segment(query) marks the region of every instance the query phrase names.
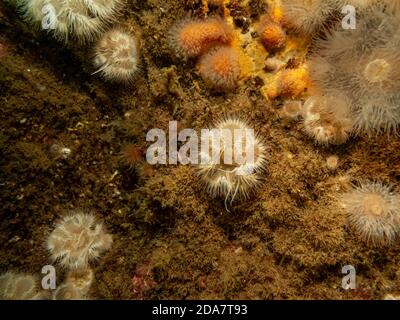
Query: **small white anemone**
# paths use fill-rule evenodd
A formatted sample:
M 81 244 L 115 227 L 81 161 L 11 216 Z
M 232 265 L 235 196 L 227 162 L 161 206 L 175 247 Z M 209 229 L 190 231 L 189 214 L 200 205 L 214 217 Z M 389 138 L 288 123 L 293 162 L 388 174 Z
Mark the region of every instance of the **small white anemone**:
M 139 69 L 139 55 L 137 45 L 137 41 L 135 37 L 124 31 L 117 29 L 113 29 L 104 34 L 98 43 L 95 49 L 95 53 L 94 64 L 97 69 L 96 73 L 100 73 L 106 80 L 121 82 L 130 82 L 138 71 Z
M 52 261 L 58 262 L 63 266 L 69 268 L 86 268 L 91 260 L 98 258 L 101 254 L 109 249 L 112 243 L 112 236 L 106 233 L 102 223 L 97 221 L 94 215 L 77 211 L 79 212 L 73 212 L 63 218 L 59 221 L 47 240 L 47 247 L 50 252 Z
M 203 160 L 199 166 L 198 173 L 206 187 L 207 191 L 214 197 L 224 197 L 226 206 L 229 200 L 231 204 L 237 198 L 247 198 L 254 189 L 260 185 L 266 161 L 265 147 L 258 136 L 254 135 L 246 135 L 246 129 L 250 129 L 247 123 L 235 118 L 229 118 L 219 122 L 211 131 L 209 147 L 209 152 L 202 150 L 199 158 Z M 220 147 L 217 159 L 212 159 L 211 155 L 217 145 Z M 233 140 L 227 141 L 228 137 L 224 136 L 224 132 L 228 132 Z M 247 150 L 254 154 L 251 160 L 246 155 Z M 231 156 L 227 163 L 225 157 L 228 153 Z M 242 141 L 233 141 L 241 137 Z M 236 158 L 234 154 L 239 155 L 239 152 L 241 157 Z M 251 141 L 246 140 L 251 139 Z
M 361 238 L 368 243 L 370 242 L 375 245 L 392 244 L 395 240 L 400 231 L 400 196 L 396 193 L 391 192 L 391 187 L 379 182 L 375 182 L 365 181 L 360 186 L 354 188 L 342 196 L 342 203 L 347 215 L 350 226 L 354 228 Z

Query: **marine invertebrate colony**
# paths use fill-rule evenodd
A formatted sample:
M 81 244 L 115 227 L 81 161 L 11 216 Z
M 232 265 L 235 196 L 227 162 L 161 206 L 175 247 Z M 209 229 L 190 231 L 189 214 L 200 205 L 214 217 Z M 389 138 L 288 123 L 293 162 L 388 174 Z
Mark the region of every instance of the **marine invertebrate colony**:
M 361 12 L 357 21 L 357 29 L 349 31 L 340 29 L 333 31 L 323 39 L 318 40 L 316 44 L 317 49 L 310 58 L 309 65 L 311 81 L 325 94 L 337 94 L 351 99 L 351 110 L 353 114 L 355 125 L 355 129 L 359 132 L 365 131 L 369 134 L 374 134 L 384 131 L 389 133 L 397 130 L 400 122 L 400 58 L 400 42 L 398 34 L 400 27 L 400 11 L 390 9 L 383 5 L 375 5 Z
M 98 258 L 102 253 L 110 248 L 112 243 L 112 236 L 106 233 L 102 224 L 96 221 L 95 215 L 79 212 L 75 212 L 66 216 L 57 223 L 56 227 L 47 239 L 47 247 L 51 254 L 51 259 L 60 263 L 62 266 L 70 268 L 84 268 L 88 266 L 89 261 Z
M 106 23 L 112 21 L 122 5 L 122 0 L 21 0 L 21 4 L 24 14 L 27 18 L 35 23 L 42 23 L 45 19 L 49 19 L 55 34 L 59 38 L 67 41 L 71 35 L 82 41 L 91 40 L 97 34 L 103 31 Z M 42 9 L 46 7 L 52 9 L 48 11 Z
M 241 73 L 238 55 L 235 50 L 229 47 L 218 47 L 211 50 L 200 58 L 200 72 L 204 81 L 213 88 L 223 91 L 228 91 L 235 88 L 239 79 Z
M 169 35 L 172 48 L 174 49 L 177 55 L 186 58 L 191 58 L 196 57 L 206 52 L 212 45 L 219 44 L 229 44 L 232 39 L 232 30 L 223 19 L 216 17 L 212 17 L 204 20 L 196 19 L 184 19 L 173 26 Z
M 94 66 L 99 69 L 94 73 L 100 73 L 105 78 L 112 81 L 127 82 L 131 81 L 133 77 L 139 69 L 138 65 L 139 63 L 139 57 L 136 39 L 128 33 L 117 29 L 113 29 L 104 34 L 96 46 L 95 51 Z
M 248 125 L 239 119 L 229 118 L 219 122 L 216 126 L 217 132 L 210 137 L 209 154 L 202 149 L 200 155 L 202 159 L 202 163 L 199 167 L 198 173 L 210 194 L 215 197 L 221 197 L 225 198 L 225 205 L 228 201 L 233 202 L 236 197 L 241 198 L 247 198 L 251 192 L 262 182 L 262 174 L 266 162 L 265 147 L 259 137 L 255 135 L 251 136 L 247 135 Z M 215 151 L 219 152 L 216 160 L 210 157 Z M 247 158 L 249 151 L 254 153 L 252 159 Z M 233 137 L 233 141 L 228 141 L 228 137 Z M 221 149 L 214 149 L 216 145 Z M 224 133 L 224 131 L 228 133 L 227 137 Z M 237 161 L 240 157 L 242 161 Z M 228 160 L 225 156 L 228 155 Z
M 385 185 L 380 182 L 370 182 L 368 181 L 363 183 L 349 192 L 343 195 L 342 199 L 342 203 L 347 215 L 349 223 L 366 242 L 371 242 L 375 245 L 386 244 L 392 244 L 400 231 L 400 195 L 391 192 L 390 187 Z

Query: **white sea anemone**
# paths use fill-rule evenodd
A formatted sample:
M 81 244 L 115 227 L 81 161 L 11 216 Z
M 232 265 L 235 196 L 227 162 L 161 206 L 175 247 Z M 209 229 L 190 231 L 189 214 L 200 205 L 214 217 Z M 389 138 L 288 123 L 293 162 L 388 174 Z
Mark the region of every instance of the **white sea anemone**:
M 265 148 L 259 137 L 255 134 L 247 135 L 250 129 L 247 123 L 235 118 L 229 118 L 218 122 L 214 129 L 217 131 L 210 136 L 209 152 L 202 150 L 201 155 L 202 163 L 199 167 L 198 173 L 206 187 L 207 191 L 214 197 L 221 197 L 225 198 L 225 203 L 234 201 L 236 197 L 241 198 L 247 198 L 251 192 L 262 182 L 262 173 L 264 169 L 266 161 Z M 213 152 L 217 152 L 217 158 L 212 158 Z M 252 152 L 253 157 L 249 157 L 249 152 Z M 216 146 L 221 146 L 218 150 Z M 234 154 L 239 156 L 237 159 Z
M 16 274 L 12 272 L 8 272 L 0 276 L 0 300 L 37 300 L 44 299 L 43 293 L 39 291 L 37 284 L 37 280 L 34 276 L 21 274 Z
M 342 202 L 346 212 L 350 226 L 354 228 L 361 238 L 367 242 L 371 242 L 375 245 L 388 244 L 392 244 L 400 231 L 400 197 L 398 194 L 391 192 L 391 188 L 379 182 L 371 182 L 367 181 L 343 195 Z
M 42 24 L 42 28 L 48 29 L 48 31 L 53 31 L 56 37 L 67 42 L 69 37 L 72 36 L 83 42 L 83 41 L 92 40 L 95 36 L 104 31 L 105 24 L 116 19 L 117 14 L 122 5 L 122 0 L 20 0 L 22 9 L 26 18 L 37 24 Z
M 47 247 L 51 254 L 52 261 L 59 262 L 62 266 L 70 268 L 86 268 L 90 260 L 98 258 L 102 253 L 110 248 L 112 243 L 112 236 L 106 233 L 102 223 L 97 221 L 94 215 L 81 212 L 73 212 L 62 219 L 57 223 L 56 227 L 47 239 Z
M 336 5 L 329 1 L 325 0 L 282 0 L 283 22 L 297 31 L 304 34 L 312 34 L 318 30 L 322 26 L 323 26 L 329 16 L 334 12 Z
M 98 70 L 94 73 L 100 73 L 106 80 L 121 82 L 130 82 L 139 69 L 139 56 L 136 38 L 128 33 L 117 29 L 113 29 L 104 34 L 96 46 L 95 51 L 94 65 Z
M 303 107 L 304 128 L 307 134 L 313 138 L 318 144 L 341 144 L 347 141 L 352 130 L 353 122 L 350 112 L 350 100 L 343 96 L 335 95 L 328 95 L 324 96 L 320 95 L 314 95 L 307 99 Z

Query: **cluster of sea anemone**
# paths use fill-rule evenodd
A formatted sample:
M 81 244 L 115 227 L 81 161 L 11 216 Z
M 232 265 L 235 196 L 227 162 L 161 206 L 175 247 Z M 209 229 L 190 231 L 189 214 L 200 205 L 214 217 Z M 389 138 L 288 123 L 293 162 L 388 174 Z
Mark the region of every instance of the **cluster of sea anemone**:
M 94 50 L 94 66 L 96 70 L 93 74 L 100 73 L 106 80 L 124 83 L 129 83 L 137 73 L 139 69 L 139 58 L 138 41 L 136 37 L 123 28 L 114 27 L 110 29 L 111 23 L 116 23 L 118 14 L 122 11 L 123 5 L 123 1 L 119 0 L 20 0 L 20 6 L 22 11 L 26 18 L 34 23 L 39 25 L 51 33 L 58 39 L 68 42 L 71 37 L 83 43 L 97 41 Z
M 284 0 L 282 4 L 283 15 L 282 20 L 284 25 L 301 33 L 313 35 L 305 67 L 311 86 L 310 95 L 304 106 L 303 112 L 305 131 L 319 143 L 326 144 L 339 144 L 345 142 L 351 134 L 362 134 L 375 135 L 383 132 L 396 134 L 400 121 L 400 74 L 398 66 L 400 62 L 400 5 L 398 1 L 337 1 L 323 0 L 300 1 Z M 300 91 L 293 85 L 301 82 L 287 78 L 296 71 L 288 69 L 283 71 L 276 89 L 268 96 L 273 99 L 277 96 L 297 98 Z M 340 8 L 347 5 L 355 6 L 356 12 L 356 28 L 348 30 L 337 19 L 340 14 Z M 315 30 L 324 31 L 317 34 Z
M 121 0 L 64 0 L 20 0 L 23 11 L 26 17 L 35 23 L 41 25 L 45 28 L 48 21 L 48 30 L 54 33 L 57 38 L 67 41 L 71 36 L 81 41 L 90 41 L 105 29 L 107 24 L 115 20 L 115 16 L 119 11 L 122 5 Z
M 100 223 L 94 214 L 78 211 L 71 212 L 65 216 L 57 223 L 55 228 L 48 237 L 46 242 L 50 257 L 51 263 L 58 264 L 63 270 L 67 270 L 64 282 L 60 285 L 57 284 L 56 289 L 52 292 L 40 288 L 37 277 L 30 275 L 20 274 L 8 272 L 0 276 L 0 299 L 15 300 L 40 300 L 44 299 L 67 300 L 87 299 L 88 292 L 94 279 L 94 274 L 89 264 L 92 261 L 99 258 L 102 253 L 110 249 L 112 242 L 112 236 L 106 232 L 102 223 Z
M 38 282 L 36 278 L 32 275 L 22 274 L 10 272 L 7 272 L 0 276 L 0 300 L 41 300 L 46 298 L 46 293 L 42 290 L 39 289 Z
M 276 92 L 269 94 L 271 100 L 279 96 L 287 99 L 278 113 L 282 118 L 301 119 L 305 133 L 320 145 L 344 144 L 352 134 L 396 133 L 400 124 L 400 6 L 398 1 L 350 0 L 282 0 L 283 17 L 279 22 L 269 15 L 263 16 L 256 30 L 261 43 L 269 53 L 278 51 L 285 47 L 288 40 L 285 28 L 312 39 L 306 63 L 285 70 L 278 59 L 269 57 L 266 66 L 269 71 L 281 71 Z M 37 24 L 45 21 L 49 12 L 55 13 L 55 20 L 50 30 L 57 38 L 67 41 L 72 37 L 84 42 L 96 40 L 94 52 L 95 71 L 108 80 L 129 83 L 139 69 L 139 52 L 137 38 L 122 28 L 108 28 L 122 7 L 122 0 L 20 0 L 25 16 Z M 207 141 L 208 147 L 200 153 L 201 162 L 197 172 L 205 188 L 212 196 L 224 199 L 226 207 L 237 199 L 246 199 L 264 181 L 266 161 L 266 148 L 260 136 L 248 134 L 249 124 L 237 118 L 226 118 L 215 124 Z M 52 294 L 52 299 L 86 299 L 95 275 L 89 264 L 111 248 L 113 238 L 93 214 L 76 211 L 62 218 L 48 237 L 46 244 L 52 263 L 66 271 L 65 281 Z M 183 60 L 197 59 L 200 74 L 205 83 L 217 91 L 234 91 L 241 76 L 240 56 L 233 45 L 233 28 L 224 18 L 212 16 L 204 19 L 188 18 L 177 22 L 171 29 L 168 39 L 177 57 Z M 400 235 L 400 196 L 384 183 L 365 181 L 341 195 L 341 202 L 349 224 L 360 238 L 371 245 L 389 245 L 394 243 Z M 44 299 L 48 294 L 39 289 L 36 277 L 8 272 L 0 276 L 0 299 Z M 356 29 L 346 30 L 335 19 L 341 7 L 348 4 L 358 9 Z M 339 156 L 333 155 L 326 159 L 326 167 L 332 172 L 339 167 Z M 310 79 L 313 87 L 304 102 L 301 100 Z M 137 149 L 123 151 L 130 154 L 134 160 L 139 157 Z M 218 6 L 222 1 L 212 1 Z M 317 32 L 328 28 L 327 32 Z M 47 12 L 44 8 L 53 8 Z
M 236 86 L 241 74 L 238 53 L 235 49 L 230 46 L 233 38 L 233 29 L 225 20 L 219 17 L 211 17 L 204 19 L 185 19 L 177 22 L 171 29 L 169 38 L 172 46 L 177 56 L 184 59 L 200 57 L 199 66 L 201 75 L 206 84 L 218 91 L 232 91 Z
M 53 294 L 53 299 L 85 299 L 94 277 L 93 272 L 89 267 L 89 263 L 94 260 L 99 258 L 101 254 L 110 249 L 112 242 L 112 236 L 106 232 L 106 231 L 101 221 L 100 223 L 94 214 L 77 211 L 69 214 L 65 216 L 57 223 L 55 228 L 47 239 L 47 248 L 50 253 L 50 260 L 69 270 L 64 284 L 58 287 Z
M 306 67 L 312 86 L 304 102 L 297 100 L 285 101 L 279 112 L 280 118 L 291 119 L 303 118 L 303 125 L 305 133 L 318 143 L 323 145 L 340 144 L 346 142 L 351 135 L 364 133 L 375 135 L 382 132 L 397 133 L 400 122 L 400 32 L 400 1 L 350 0 L 319 0 L 303 1 L 283 0 L 283 25 L 302 35 L 310 35 L 312 39 L 310 47 L 310 53 L 307 57 Z M 394 244 L 400 234 L 400 196 L 389 186 L 380 181 L 365 181 L 340 196 L 341 202 L 348 218 L 348 223 L 366 243 L 378 246 Z M 355 6 L 356 12 L 356 28 L 348 30 L 342 27 L 337 18 L 341 8 L 347 5 Z M 327 165 L 330 170 L 336 170 L 338 163 L 338 156 L 332 156 L 327 159 Z M 281 82 L 278 94 L 285 91 Z
M 400 21 L 400 11 L 396 10 L 385 4 L 379 4 L 370 6 L 358 14 L 356 29 L 352 30 L 335 29 L 326 34 L 325 38 L 318 39 L 315 44 L 315 49 L 308 61 L 310 76 L 313 83 L 323 94 L 336 96 L 350 101 L 350 108 L 354 129 L 358 133 L 376 134 L 382 132 L 392 133 L 397 131 L 400 121 L 400 72 L 398 66 L 400 62 L 400 43 L 399 39 Z

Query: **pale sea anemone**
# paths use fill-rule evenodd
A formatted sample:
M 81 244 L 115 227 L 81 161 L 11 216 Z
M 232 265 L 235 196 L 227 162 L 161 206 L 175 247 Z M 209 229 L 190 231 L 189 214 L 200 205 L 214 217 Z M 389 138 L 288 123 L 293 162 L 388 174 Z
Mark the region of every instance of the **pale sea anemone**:
M 400 197 L 397 193 L 393 193 L 390 187 L 380 182 L 373 182 L 367 181 L 356 187 L 342 196 L 342 203 L 347 215 L 348 221 L 351 227 L 353 227 L 360 237 L 368 243 L 370 242 L 375 245 L 388 244 L 392 244 L 395 240 L 400 231 Z
M 352 131 L 353 123 L 350 112 L 350 101 L 346 97 L 332 94 L 324 96 L 320 95 L 315 95 L 308 98 L 303 107 L 302 113 L 304 120 L 304 128 L 307 134 L 320 144 L 341 144 L 347 141 Z
M 33 275 L 17 274 L 12 272 L 8 272 L 0 276 L 0 300 L 40 300 L 45 298 L 43 293 L 38 290 L 37 280 Z
M 205 150 L 202 149 L 201 156 L 202 163 L 199 167 L 198 173 L 206 187 L 207 191 L 214 197 L 221 197 L 225 199 L 225 205 L 228 201 L 232 202 L 237 198 L 247 198 L 253 190 L 261 184 L 262 180 L 262 175 L 266 162 L 266 149 L 260 138 L 255 133 L 251 136 L 247 135 L 249 128 L 248 124 L 236 118 L 227 118 L 217 123 L 214 129 L 215 133 L 211 134 L 209 142 L 209 149 Z M 253 157 L 249 160 L 247 156 L 249 151 L 253 153 Z M 212 155 L 217 151 L 216 158 Z M 226 137 L 224 132 L 229 133 Z M 215 148 L 219 145 L 220 149 Z M 235 154 L 240 157 L 236 158 Z M 242 158 L 241 161 L 236 159 Z M 231 139 L 227 139 L 230 135 Z M 241 149 L 237 148 L 241 145 Z
M 326 0 L 282 0 L 283 20 L 284 24 L 289 26 L 298 32 L 305 34 L 313 34 L 322 26 L 335 10 L 336 5 Z
M 48 25 L 47 30 L 54 33 L 56 37 L 67 42 L 70 36 L 76 38 L 82 42 L 93 40 L 98 34 L 104 31 L 106 24 L 116 19 L 116 17 L 122 5 L 122 0 L 70 0 L 66 1 L 62 0 L 20 0 L 20 4 L 23 12 L 26 18 L 34 23 L 39 24 L 44 28 L 43 23 Z
M 112 236 L 106 233 L 102 223 L 97 221 L 94 215 L 77 211 L 70 214 L 61 219 L 57 224 L 56 227 L 47 239 L 47 247 L 51 254 L 52 261 L 59 262 L 62 266 L 70 268 L 87 268 L 89 261 L 97 258 L 111 247 L 112 241 Z
M 104 34 L 95 47 L 95 53 L 94 64 L 97 69 L 96 73 L 100 73 L 106 80 L 129 83 L 133 78 L 139 69 L 139 55 L 137 43 L 137 39 L 132 35 L 125 31 L 117 29 L 113 29 Z
M 362 12 L 357 21 L 357 28 L 353 30 L 345 30 L 339 29 L 327 34 L 326 39 L 319 39 L 316 44 L 316 49 L 309 59 L 310 76 L 315 86 L 325 94 L 334 94 L 351 98 L 351 109 L 354 119 L 354 126 L 357 132 L 366 132 L 371 135 L 384 131 L 389 133 L 397 131 L 400 121 L 400 64 L 400 15 L 398 11 L 388 9 L 383 5 L 376 5 Z

